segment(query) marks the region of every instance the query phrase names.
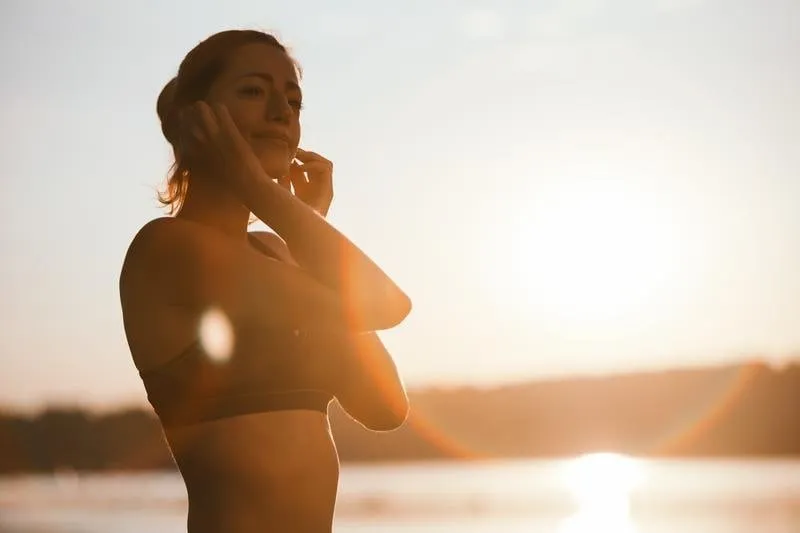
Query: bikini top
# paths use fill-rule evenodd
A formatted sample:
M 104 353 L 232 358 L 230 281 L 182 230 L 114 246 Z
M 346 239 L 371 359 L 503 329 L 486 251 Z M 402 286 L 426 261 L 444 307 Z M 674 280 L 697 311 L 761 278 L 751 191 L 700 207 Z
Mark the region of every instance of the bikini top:
M 275 328 L 258 333 L 261 338 L 267 337 L 265 353 L 233 353 L 230 358 L 223 360 L 209 356 L 198 338 L 177 356 L 159 366 L 140 373 L 149 401 L 164 427 L 184 426 L 212 420 L 253 413 L 283 410 L 313 410 L 325 413 L 334 395 L 326 391 L 309 389 L 302 364 L 307 347 L 302 332 L 285 328 Z M 252 235 L 247 235 L 251 245 L 266 256 L 282 260 L 262 242 Z

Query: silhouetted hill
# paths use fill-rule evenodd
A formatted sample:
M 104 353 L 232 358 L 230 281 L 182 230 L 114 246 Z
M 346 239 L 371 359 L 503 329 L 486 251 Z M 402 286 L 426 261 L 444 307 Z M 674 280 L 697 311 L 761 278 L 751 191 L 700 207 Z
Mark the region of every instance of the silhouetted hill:
M 334 407 L 331 422 L 342 461 L 394 461 L 447 458 L 564 456 L 603 450 L 651 456 L 723 456 L 800 455 L 800 364 L 777 370 L 758 364 L 743 366 L 583 378 L 510 385 L 488 389 L 468 388 L 412 391 L 412 415 L 404 427 L 392 433 L 371 433 Z M 79 470 L 128 470 L 174 468 L 156 419 L 149 410 L 134 409 L 107 415 L 94 415 L 81 411 L 52 408 L 31 418 L 8 414 L 0 416 L 0 473 L 47 471 L 63 468 Z

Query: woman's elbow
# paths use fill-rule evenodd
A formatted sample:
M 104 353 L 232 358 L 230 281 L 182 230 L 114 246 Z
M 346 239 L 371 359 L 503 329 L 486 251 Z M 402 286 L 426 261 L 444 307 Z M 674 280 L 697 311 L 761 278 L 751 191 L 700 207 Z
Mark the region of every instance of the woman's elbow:
M 374 329 L 377 330 L 383 330 L 390 329 L 398 325 L 404 321 L 410 313 L 412 309 L 412 303 L 409 297 L 405 293 L 398 289 L 387 301 L 381 302 L 380 310 L 374 315 L 380 317 L 379 322 Z
M 351 404 L 352 408 L 349 412 L 362 426 L 369 430 L 379 432 L 393 431 L 401 427 L 409 416 L 410 408 L 408 399 L 404 391 L 399 391 L 390 398 L 384 395 L 381 399 L 373 398 L 367 401 L 362 400 L 356 404 Z
M 372 416 L 366 417 L 360 421 L 367 429 L 377 432 L 387 432 L 396 430 L 403 426 L 407 419 L 410 411 L 408 403 L 406 402 L 401 406 L 397 405 L 392 408 L 373 413 Z
M 397 324 L 401 323 L 410 313 L 412 309 L 412 303 L 410 297 L 403 292 L 401 290 L 396 300 L 394 312 L 396 313 L 397 320 Z

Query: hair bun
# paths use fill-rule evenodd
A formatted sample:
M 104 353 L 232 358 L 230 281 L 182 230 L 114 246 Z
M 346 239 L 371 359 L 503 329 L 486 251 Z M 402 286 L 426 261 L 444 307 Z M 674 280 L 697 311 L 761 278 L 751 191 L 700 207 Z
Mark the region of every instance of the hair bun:
M 175 96 L 177 88 L 177 77 L 173 77 L 163 88 L 157 100 L 157 111 L 161 124 L 162 133 L 169 142 L 174 144 L 178 137 L 179 125 L 177 121 L 177 110 L 175 104 Z

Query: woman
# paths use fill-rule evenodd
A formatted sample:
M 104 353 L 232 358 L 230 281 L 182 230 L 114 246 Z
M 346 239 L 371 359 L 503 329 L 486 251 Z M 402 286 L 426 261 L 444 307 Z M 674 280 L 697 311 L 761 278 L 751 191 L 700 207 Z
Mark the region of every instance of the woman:
M 256 31 L 225 31 L 212 36 L 191 50 L 159 97 L 158 108 L 163 133 L 174 149 L 175 166 L 162 199 L 173 215 L 148 222 L 135 236 L 126 256 L 120 278 L 120 293 L 126 334 L 131 353 L 184 480 L 189 498 L 188 532 L 330 532 L 338 481 L 338 458 L 327 420 L 327 406 L 334 396 L 349 414 L 371 430 L 386 431 L 399 427 L 406 418 L 409 404 L 393 363 L 374 331 L 396 326 L 410 313 L 410 299 L 364 253 L 324 220 L 332 198 L 332 164 L 319 155 L 299 148 L 302 97 L 297 66 L 275 37 Z M 203 340 L 201 323 L 210 312 L 223 316 L 231 328 L 232 348 L 221 359 Z M 248 233 L 251 213 L 278 233 Z

